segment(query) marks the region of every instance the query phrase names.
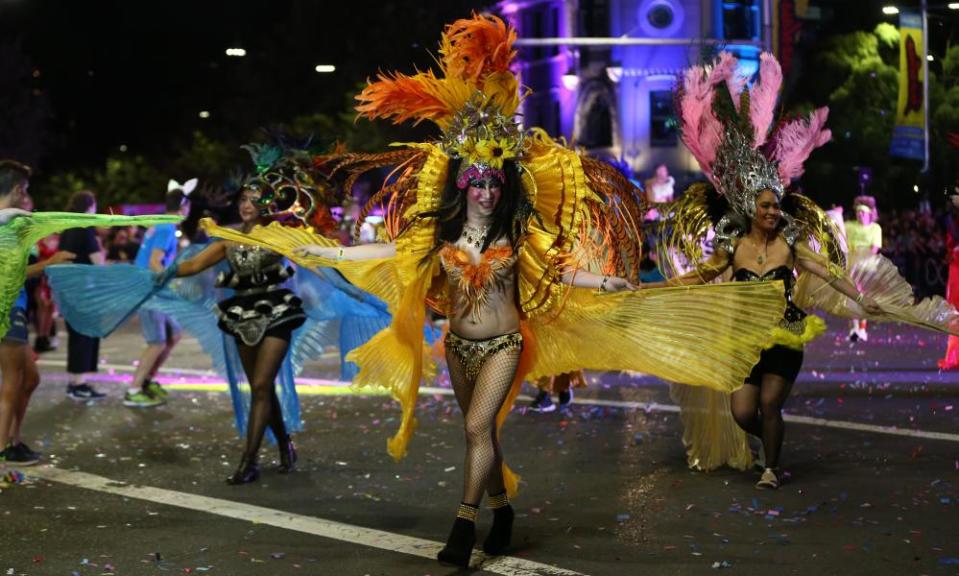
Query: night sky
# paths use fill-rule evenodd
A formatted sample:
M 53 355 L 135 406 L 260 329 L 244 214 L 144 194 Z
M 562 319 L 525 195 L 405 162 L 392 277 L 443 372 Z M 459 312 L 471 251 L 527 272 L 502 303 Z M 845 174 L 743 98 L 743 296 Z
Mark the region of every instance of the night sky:
M 130 153 L 167 154 L 186 141 L 193 130 L 200 129 L 214 137 L 246 139 L 256 128 L 311 112 L 336 112 L 346 108 L 346 93 L 380 68 L 411 70 L 413 65 L 428 66 L 431 60 L 426 50 L 435 48 L 442 25 L 490 3 L 481 1 L 445 0 L 394 3 L 368 0 L 341 2 L 295 0 L 246 1 L 242 0 L 163 1 L 99 0 L 92 2 L 41 0 L 0 0 L 0 45 L 29 57 L 36 71 L 31 81 L 40 101 L 46 99 L 52 112 L 43 165 L 71 166 L 98 162 L 124 144 Z M 227 58 L 224 49 L 235 46 L 248 50 L 245 58 Z M 338 69 L 330 75 L 313 71 L 317 64 L 334 64 Z M 203 110 L 211 112 L 207 120 L 197 116 Z
M 443 24 L 493 4 L 483 0 L 446 0 L 391 2 L 372 0 L 329 1 L 311 0 L 167 0 L 101 0 L 84 2 L 65 0 L 0 0 L 0 52 L 29 58 L 35 71 L 30 79 L 37 103 L 48 107 L 47 134 L 42 136 L 42 170 L 97 164 L 124 144 L 129 152 L 153 157 L 171 155 L 198 128 L 213 137 L 237 142 L 249 137 L 257 128 L 310 112 L 337 112 L 347 108 L 347 93 L 379 69 L 413 71 L 413 66 L 428 67 Z M 828 19 L 819 25 L 818 36 L 857 29 L 870 29 L 883 19 L 880 8 L 888 2 L 868 0 L 831 0 L 818 2 Z M 954 31 L 955 15 L 947 12 L 947 19 L 933 19 L 933 50 L 941 54 Z M 229 58 L 224 53 L 229 46 L 247 49 L 246 58 Z M 316 64 L 334 64 L 338 69 L 333 74 L 317 74 Z M 206 109 L 211 114 L 207 120 L 197 116 Z

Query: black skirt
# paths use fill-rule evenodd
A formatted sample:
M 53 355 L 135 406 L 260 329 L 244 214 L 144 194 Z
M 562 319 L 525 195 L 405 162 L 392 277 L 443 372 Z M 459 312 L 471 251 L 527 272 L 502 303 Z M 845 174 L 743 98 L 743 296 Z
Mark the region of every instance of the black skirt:
M 779 376 L 790 382 L 794 382 L 800 372 L 804 355 L 803 351 L 779 345 L 763 350 L 759 361 L 753 368 L 745 383 L 757 386 L 761 386 L 763 374 L 771 374 Z
M 222 331 L 233 336 L 239 341 L 249 346 L 257 346 L 265 336 L 277 337 L 289 341 L 294 330 L 303 325 L 307 317 L 302 308 L 302 300 L 289 290 L 281 287 L 268 292 L 236 295 L 221 302 L 217 305 L 218 326 Z

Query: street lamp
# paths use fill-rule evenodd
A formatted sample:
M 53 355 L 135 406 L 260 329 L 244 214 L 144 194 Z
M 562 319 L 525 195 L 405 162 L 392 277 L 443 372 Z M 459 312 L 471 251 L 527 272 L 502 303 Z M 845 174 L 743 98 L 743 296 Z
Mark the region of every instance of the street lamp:
M 948 9 L 955 10 L 959 10 L 959 2 L 952 2 L 954 3 L 949 3 L 947 6 Z
M 898 7 L 894 6 L 885 6 L 882 8 L 882 12 L 887 15 L 894 15 L 899 14 L 899 10 Z
M 334 65 L 321 65 L 315 65 L 315 71 L 318 73 L 333 73 L 336 69 Z
M 242 57 L 246 56 L 246 50 L 238 47 L 228 48 L 225 51 L 226 55 L 232 57 Z

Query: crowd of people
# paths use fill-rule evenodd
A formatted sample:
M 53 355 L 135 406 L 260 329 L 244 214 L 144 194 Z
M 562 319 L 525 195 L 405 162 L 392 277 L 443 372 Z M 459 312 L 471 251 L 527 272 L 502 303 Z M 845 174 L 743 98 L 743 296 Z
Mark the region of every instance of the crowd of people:
M 957 221 L 956 209 L 949 204 L 931 209 L 926 205 L 921 208 L 901 210 L 893 209 L 880 211 L 878 220 L 883 229 L 884 235 L 882 253 L 892 260 L 903 274 L 915 288 L 918 296 L 944 295 L 948 279 L 948 268 L 951 258 L 947 238 Z

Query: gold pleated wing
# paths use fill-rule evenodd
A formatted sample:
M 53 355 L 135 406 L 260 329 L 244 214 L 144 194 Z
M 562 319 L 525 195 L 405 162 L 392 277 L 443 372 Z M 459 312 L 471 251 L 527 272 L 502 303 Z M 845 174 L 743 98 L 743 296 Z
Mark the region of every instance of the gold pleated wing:
M 683 424 L 683 444 L 686 450 L 687 462 L 690 469 L 699 470 L 707 472 L 725 466 L 739 470 L 744 470 L 750 467 L 753 459 L 748 444 L 745 432 L 737 425 L 732 416 L 730 405 L 730 394 L 702 387 L 689 386 L 680 384 L 670 384 L 670 398 L 681 408 L 680 417 Z
M 176 223 L 183 219 L 178 216 L 163 215 L 135 217 L 64 212 L 38 212 L 31 215 L 18 217 L 0 227 L 0 337 L 6 334 L 9 327 L 9 318 L 10 310 L 24 283 L 29 253 L 33 245 L 46 236 L 71 228 L 143 225 L 146 226 L 163 223 Z
M 561 282 L 562 272 L 576 268 L 601 269 L 604 263 L 590 260 L 590 253 L 576 249 L 580 243 L 592 241 L 591 212 L 604 201 L 592 191 L 580 156 L 541 135 L 535 142 L 525 166 L 529 180 L 527 184 L 540 220 L 531 221 L 529 235 L 520 254 L 520 300 L 538 349 L 527 377 L 534 379 L 582 369 L 635 371 L 652 374 L 666 380 L 727 391 L 738 389 L 757 360 L 772 328 L 780 321 L 785 304 L 782 283 L 736 283 L 603 294 L 592 290 L 571 287 Z
M 917 302 L 912 287 L 899 273 L 898 269 L 890 260 L 879 254 L 852 255 L 847 271 L 831 269 L 836 276 L 844 275 L 865 294 L 873 298 L 883 310 L 879 315 L 868 314 L 854 301 L 831 287 L 827 281 L 808 273 L 800 274 L 794 296 L 796 304 L 805 309 L 815 308 L 839 317 L 901 322 L 926 329 L 959 336 L 959 311 L 941 296 L 931 296 Z M 815 259 L 825 266 L 829 263 L 818 254 L 797 246 L 797 253 L 800 257 Z

